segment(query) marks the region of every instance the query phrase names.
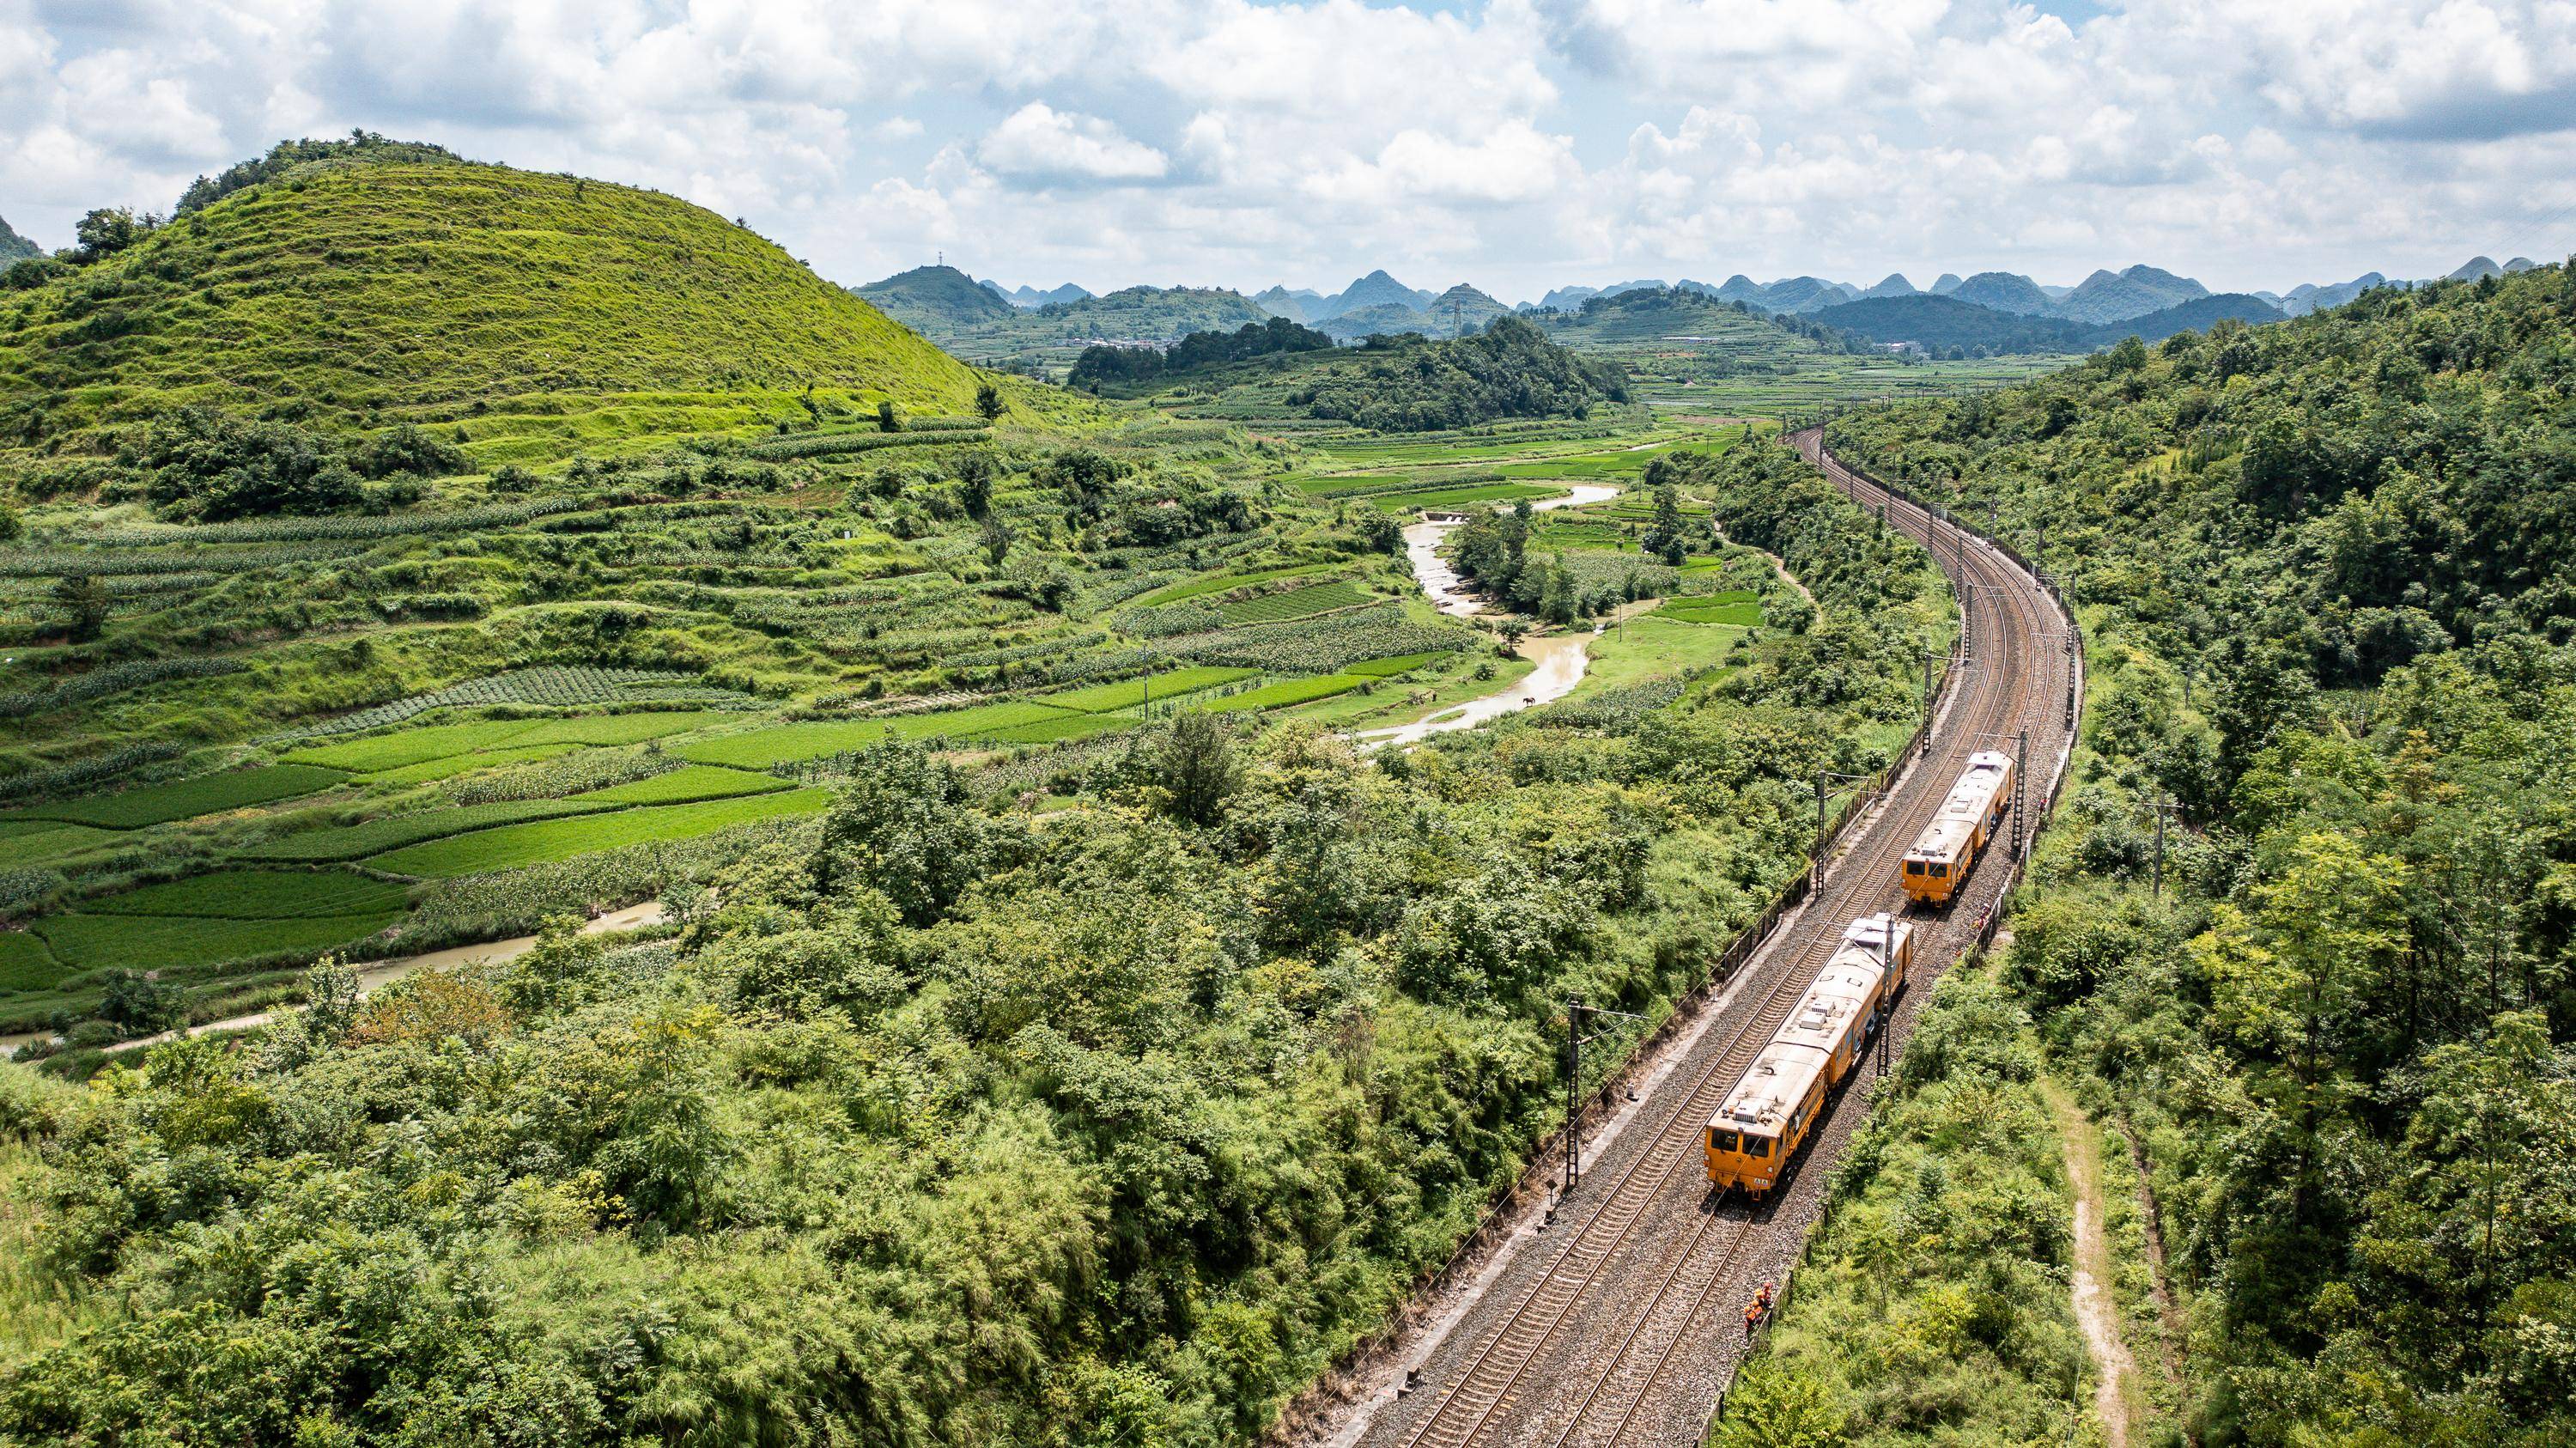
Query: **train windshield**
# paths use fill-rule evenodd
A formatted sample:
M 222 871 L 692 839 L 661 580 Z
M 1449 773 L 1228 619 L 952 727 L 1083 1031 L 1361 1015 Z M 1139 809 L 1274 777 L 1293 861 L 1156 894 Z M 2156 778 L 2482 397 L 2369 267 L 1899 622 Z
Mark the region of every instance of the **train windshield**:
M 1712 1128 L 1711 1133 L 1711 1145 L 1713 1150 L 1726 1153 L 1741 1152 L 1741 1139 L 1738 1133 L 1733 1131 L 1722 1131 Z
M 1755 1158 L 1768 1158 L 1771 1154 L 1772 1143 L 1769 1138 L 1748 1134 L 1745 1138 L 1746 1153 Z

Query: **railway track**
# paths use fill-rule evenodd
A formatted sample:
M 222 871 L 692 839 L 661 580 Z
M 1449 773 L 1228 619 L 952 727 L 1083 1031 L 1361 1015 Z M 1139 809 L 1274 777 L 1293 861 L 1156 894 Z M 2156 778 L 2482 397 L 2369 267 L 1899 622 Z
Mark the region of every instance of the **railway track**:
M 1784 1020 L 1853 917 L 1905 907 L 1895 876 L 1904 851 L 1929 820 L 1969 752 L 2028 744 L 2027 812 L 2048 798 L 2071 716 L 2073 668 L 2065 620 L 2038 582 L 1998 551 L 1840 466 L 1811 430 L 1790 442 L 1852 498 L 1928 548 L 1950 578 L 1964 611 L 1963 653 L 1921 754 L 1890 787 L 1874 818 L 1856 825 L 1808 904 L 1751 965 L 1720 1020 L 1662 1083 L 1593 1175 L 1563 1202 L 1576 1219 L 1487 1294 L 1502 1307 L 1469 1317 L 1423 1366 L 1435 1396 L 1416 1411 L 1381 1413 L 1361 1441 L 1426 1448 L 1502 1443 L 1585 1445 L 1667 1440 L 1678 1424 L 1695 1428 L 1714 1404 L 1710 1359 L 1741 1353 L 1726 1333 L 1741 1285 L 1778 1273 L 1795 1250 L 1829 1167 L 1861 1113 L 1836 1099 L 1789 1181 L 1762 1207 L 1708 1200 L 1698 1147 L 1705 1121 Z M 2011 835 L 1988 853 L 1946 916 L 1917 915 L 1919 975 L 1927 978 L 1962 951 L 2000 901 Z M 1910 986 L 1887 1030 L 1909 1027 L 1921 993 Z M 2013 820 L 2026 841 L 2034 821 Z

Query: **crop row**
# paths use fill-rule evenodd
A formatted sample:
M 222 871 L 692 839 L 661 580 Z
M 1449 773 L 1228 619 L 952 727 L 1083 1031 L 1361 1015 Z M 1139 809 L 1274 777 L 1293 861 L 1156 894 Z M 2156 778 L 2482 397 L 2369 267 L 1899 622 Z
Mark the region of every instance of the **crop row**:
M 1165 671 L 1157 675 L 1051 694 L 1036 702 L 1058 708 L 1097 713 L 1138 707 L 1150 700 L 1169 699 L 1253 676 L 1254 670 L 1236 667 L 1191 666 Z
M 1291 706 L 1337 695 L 1377 682 L 1375 678 L 1354 674 L 1333 674 L 1320 676 L 1285 679 L 1215 700 L 1204 706 L 1211 712 L 1234 712 L 1263 710 Z
M 1250 572 L 1230 573 L 1176 583 L 1145 594 L 1134 601 L 1146 605 L 1162 605 L 1227 592 L 1234 589 L 1274 580 L 1306 576 L 1329 570 L 1339 565 L 1327 562 L 1283 566 Z
M 1493 483 L 1476 486 L 1401 493 L 1373 497 L 1372 502 L 1382 511 L 1393 513 L 1416 509 L 1459 508 L 1480 504 L 1521 501 L 1560 495 L 1565 489 L 1525 483 Z
M 626 702 L 750 702 L 747 697 L 708 688 L 690 674 L 666 671 L 582 666 L 541 666 L 507 671 L 466 681 L 275 736 L 267 742 L 353 733 L 400 723 L 436 708 L 503 704 L 574 706 Z M 682 697 L 703 692 L 716 697 Z
M 239 574 L 302 563 L 339 559 L 361 550 L 346 543 L 309 542 L 225 551 L 184 549 L 161 552 L 70 548 L 14 549 L 0 555 L 0 576 L 42 578 L 90 576 L 105 578 L 160 575 Z
M 294 542 L 383 538 L 457 531 L 503 529 L 590 505 L 580 497 L 559 496 L 447 511 L 363 516 L 313 516 L 272 518 L 198 525 L 84 530 L 52 529 L 34 540 L 37 546 L 143 547 L 156 548 L 190 544 Z
M 1239 625 L 1281 622 L 1363 605 L 1376 597 L 1356 582 L 1348 579 L 1260 595 L 1220 605 L 1217 612 L 1230 625 Z
M 629 744 L 691 730 L 730 716 L 714 711 L 654 711 L 541 719 L 479 720 L 402 729 L 386 734 L 300 748 L 283 757 L 291 763 L 320 764 L 367 774 L 397 769 L 504 745 L 516 749 L 562 744 L 601 746 Z
M 224 919 L 203 917 L 72 913 L 44 918 L 30 927 L 43 938 L 59 965 L 50 978 L 21 986 L 28 990 L 51 989 L 72 976 L 112 967 L 169 972 L 256 960 L 310 955 L 351 944 L 388 929 L 403 918 L 399 909 L 354 915 L 330 915 L 269 919 Z
M 603 811 L 617 806 L 599 801 L 547 800 L 515 800 L 381 817 L 350 825 L 306 830 L 247 848 L 244 857 L 264 860 L 314 863 L 351 861 L 428 840 L 508 824 Z
M 692 762 L 756 769 L 860 750 L 887 740 L 969 739 L 1002 729 L 1062 719 L 1072 712 L 1028 701 L 1007 701 L 955 710 L 854 719 L 789 723 L 701 740 L 682 746 L 676 753 Z
M 749 456 L 771 460 L 790 460 L 908 446 L 959 444 L 984 441 L 990 436 L 989 431 L 960 429 L 931 429 L 907 432 L 859 432 L 798 436 L 757 444 L 745 449 Z
M 263 919 L 358 915 L 401 909 L 406 896 L 404 886 L 343 870 L 284 870 L 234 869 L 203 874 L 82 902 L 81 913 L 107 915 Z
M 109 665 L 70 679 L 60 680 L 46 687 L 0 694 L 0 718 L 19 718 L 175 679 L 212 677 L 245 671 L 246 665 L 230 658 L 187 657 L 172 659 L 136 660 Z
M 1424 625 L 1409 620 L 1400 604 L 1389 604 L 1284 623 L 1229 629 L 1173 639 L 1157 647 L 1203 663 L 1230 665 L 1277 673 L 1331 674 L 1357 662 L 1399 654 L 1452 651 L 1472 644 L 1478 636 L 1462 627 Z

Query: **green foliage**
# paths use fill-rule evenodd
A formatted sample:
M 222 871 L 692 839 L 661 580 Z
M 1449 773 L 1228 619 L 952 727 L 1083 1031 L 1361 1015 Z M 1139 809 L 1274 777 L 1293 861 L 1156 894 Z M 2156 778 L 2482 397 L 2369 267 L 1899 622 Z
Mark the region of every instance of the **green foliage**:
M 853 759 L 849 786 L 832 801 L 812 868 L 816 886 L 826 890 L 855 881 L 888 902 L 909 925 L 920 926 L 935 922 L 984 871 L 997 850 L 992 829 L 977 812 L 955 767 L 913 744 L 897 740 L 869 747 Z
M 1234 332 L 1206 331 L 1192 333 L 1166 349 L 1095 345 L 1082 349 L 1067 379 L 1067 385 L 1099 392 L 1105 386 L 1144 383 L 1262 357 L 1331 350 L 1335 344 L 1331 336 L 1275 315 L 1263 322 L 1248 322 Z
M 200 175 L 179 198 L 173 215 L 183 217 L 246 188 L 325 165 L 358 162 L 436 162 L 460 160 L 445 148 L 426 143 L 397 141 L 360 129 L 345 138 L 280 141 L 259 159 L 235 164 L 212 177 Z
M 2489 282 L 2370 293 L 2344 308 L 2254 330 L 2232 324 L 2114 351 L 2021 390 L 1837 419 L 1833 445 L 1887 476 L 1960 479 L 1960 501 L 2046 553 L 2086 612 L 2089 702 L 2074 788 L 2040 855 L 2005 968 L 2044 1036 L 2139 1142 L 2162 1218 L 2169 1282 L 2192 1324 L 2177 1416 L 2204 1442 L 2542 1445 L 2569 1436 L 2571 1404 L 2529 1385 L 2559 1375 L 2576 1265 L 2561 1247 L 2576 1219 L 2576 1091 L 2566 1069 L 2570 993 L 2567 739 L 2576 726 L 2575 590 L 2562 537 L 2576 443 L 2562 399 L 2576 295 L 2555 266 Z M 2161 897 L 2154 893 L 2156 802 L 2170 798 Z M 2014 1255 L 2000 1246 L 1971 1265 L 1991 1273 Z
M 1368 357 L 1354 369 L 1340 368 L 1309 386 L 1303 397 L 1314 416 L 1339 419 L 1381 432 L 1420 432 L 1459 427 L 1505 417 L 1582 416 L 1597 402 L 1627 400 L 1624 376 L 1617 366 L 1584 360 L 1549 342 L 1543 331 L 1518 317 L 1503 317 L 1481 333 L 1442 342 L 1417 342 L 1367 350 L 1388 355 Z

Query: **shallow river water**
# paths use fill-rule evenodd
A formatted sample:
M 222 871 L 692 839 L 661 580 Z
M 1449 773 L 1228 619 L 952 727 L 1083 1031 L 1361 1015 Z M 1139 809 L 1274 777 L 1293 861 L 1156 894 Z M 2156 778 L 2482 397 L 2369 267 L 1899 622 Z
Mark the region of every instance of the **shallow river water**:
M 1517 652 L 1538 666 L 1519 682 L 1497 693 L 1472 700 L 1403 725 L 1365 731 L 1357 737 L 1364 747 L 1407 746 L 1431 735 L 1476 726 L 1509 713 L 1562 699 L 1579 685 L 1588 669 L 1588 633 L 1570 633 L 1523 639 Z M 1441 541 L 1460 523 L 1424 521 L 1402 530 L 1408 561 L 1424 593 L 1443 614 L 1462 618 L 1482 612 L 1482 604 L 1448 563 L 1436 554 Z M 1567 497 L 1532 503 L 1533 512 L 1584 505 L 1615 497 L 1620 489 L 1606 484 L 1575 484 Z

